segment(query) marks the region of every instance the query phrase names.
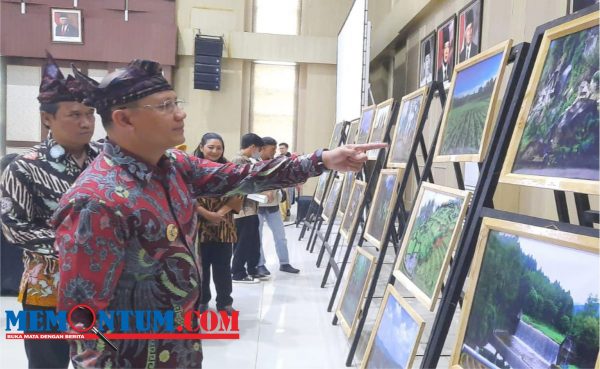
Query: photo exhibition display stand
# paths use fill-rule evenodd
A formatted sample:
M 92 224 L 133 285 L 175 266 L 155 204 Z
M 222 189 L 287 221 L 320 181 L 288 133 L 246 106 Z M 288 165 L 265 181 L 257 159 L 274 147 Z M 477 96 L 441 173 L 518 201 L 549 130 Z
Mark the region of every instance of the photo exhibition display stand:
M 600 235 L 598 229 L 593 229 L 593 223 L 598 223 L 598 213 L 590 210 L 589 194 L 574 193 L 579 225 L 569 223 L 566 195 L 564 191 L 554 191 L 558 217 L 558 221 L 540 218 L 493 209 L 492 201 L 514 129 L 544 33 L 548 29 L 598 10 L 598 4 L 591 7 L 544 24 L 537 28 L 530 44 L 524 43 L 514 46 L 511 52 L 513 67 L 511 75 L 488 149 L 488 154 L 481 167 L 478 183 L 474 192 L 471 206 L 467 214 L 462 232 L 441 298 L 420 368 L 432 368 L 437 366 L 456 308 L 460 301 L 463 288 L 474 255 L 483 217 L 490 217 L 518 222 L 598 238 Z
M 341 233 L 338 230 L 333 246 L 328 244 L 329 233 L 323 239 L 323 243 L 321 247 L 317 261 L 317 266 L 319 268 L 326 250 L 328 254 L 328 259 L 321 285 L 324 288 L 332 269 L 336 280 L 333 294 L 328 307 L 327 311 L 331 311 L 335 297 L 339 289 L 341 281 L 341 277 L 345 270 L 359 224 L 363 224 L 361 228 L 364 233 L 365 225 L 363 218 L 364 209 L 370 209 L 370 203 L 374 196 L 377 182 L 380 172 L 385 166 L 387 149 L 378 151 L 378 156 L 375 162 L 371 164 L 372 169 L 369 171 L 365 169 L 357 178 L 367 178 L 367 189 L 365 195 L 365 199 L 362 203 L 357 212 L 359 219 L 351 229 L 349 236 L 349 240 L 341 267 L 339 267 L 335 259 L 342 237 Z M 399 112 L 399 104 L 395 102 L 393 103 L 389 122 L 394 122 Z M 392 124 L 387 124 L 384 140 L 385 143 L 391 144 L 391 134 Z M 333 225 L 333 221 L 329 221 L 328 232 L 330 232 Z M 339 200 L 336 206 L 336 214 L 339 204 Z
M 313 195 L 313 199 L 310 204 L 307 212 L 304 218 L 302 228 L 298 240 L 301 241 L 309 228 L 312 230 L 308 241 L 306 250 L 308 250 L 318 224 L 319 229 L 321 224 L 318 222 L 321 218 L 324 202 L 327 196 L 328 191 L 331 186 L 336 175 L 336 173 L 330 171 L 320 204 L 316 200 L 318 185 Z M 346 132 L 350 122 L 346 121 L 343 121 L 342 133 L 336 147 L 342 145 L 346 140 Z
M 442 121 L 443 115 L 439 117 L 430 147 L 427 151 L 423 133 L 432 102 L 437 93 L 443 111 L 446 101 L 446 95 L 442 82 L 433 81 L 430 85 L 426 99 L 423 113 L 418 123 L 417 128 L 405 168 L 402 173 L 402 178 L 397 191 L 396 199 L 387 230 L 384 235 L 377 257 L 376 265 L 360 315 L 356 329 L 346 361 L 346 366 L 351 366 L 366 322 L 369 309 L 374 296 L 377 284 L 392 235 L 396 234 L 398 239 L 395 245 L 399 245 L 402 236 L 401 232 L 405 229 L 408 217 L 406 207 L 403 199 L 409 183 L 412 171 L 415 175 L 415 179 L 418 184 L 415 194 L 415 199 L 421 183 L 425 180 L 433 181 L 432 172 L 433 156 Z M 328 311 L 331 311 L 343 278 L 343 274 L 351 252 L 357 231 L 356 226 L 351 231 L 347 249 L 328 306 Z M 425 162 L 422 173 L 419 169 L 419 164 L 417 158 L 417 152 L 419 146 Z M 367 186 L 375 191 L 377 181 L 377 177 L 371 177 Z M 365 238 L 365 228 L 364 226 L 357 246 L 361 248 Z M 459 164 L 454 166 L 457 171 L 457 181 L 463 179 Z M 335 326 L 338 322 L 337 315 L 332 322 Z M 396 229 L 396 220 L 400 224 Z M 336 261 L 330 260 L 330 265 Z M 413 198 L 412 204 L 416 203 Z

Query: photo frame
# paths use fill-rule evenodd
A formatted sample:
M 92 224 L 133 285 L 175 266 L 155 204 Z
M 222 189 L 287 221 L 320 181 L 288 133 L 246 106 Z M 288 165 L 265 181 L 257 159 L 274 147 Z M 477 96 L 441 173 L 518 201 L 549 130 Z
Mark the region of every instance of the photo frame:
M 423 333 L 425 322 L 392 285 L 388 284 L 372 331 L 361 364 L 360 369 L 373 368 L 411 368 Z
M 363 203 L 367 187 L 366 182 L 356 179 L 354 182 L 347 206 L 339 230 L 340 233 L 348 242 L 351 236 L 350 233 L 354 227 L 360 216 L 359 211 Z
M 352 190 L 353 182 L 356 176 L 355 172 L 350 172 L 343 173 L 343 180 L 341 196 L 340 200 L 340 204 L 338 208 L 338 213 L 343 220 L 344 214 L 348 205 L 349 200 L 351 191 Z
M 550 29 L 544 33 L 503 166 L 499 182 L 597 195 L 600 191 L 599 155 L 598 150 L 599 143 L 598 87 L 600 75 L 598 68 L 598 10 Z
M 393 114 L 393 110 L 394 98 L 385 101 L 377 105 L 369 139 L 368 143 L 379 143 L 384 142 L 387 129 L 390 123 Z M 367 152 L 368 160 L 376 160 L 380 149 L 376 149 L 374 150 L 370 150 Z
M 455 69 L 448 95 L 448 99 L 444 109 L 440 131 L 435 151 L 434 162 L 482 162 L 487 151 L 487 147 L 498 107 L 498 95 L 512 44 L 512 40 L 509 39 L 481 53 L 458 65 Z
M 457 64 L 461 63 L 470 58 L 478 54 L 481 50 L 482 21 L 483 9 L 483 0 L 474 0 L 460 10 L 457 17 L 458 33 L 457 41 L 456 45 L 457 49 Z
M 326 190 L 328 185 L 331 172 L 329 171 L 324 171 L 319 177 L 317 186 L 315 192 L 314 198 L 313 200 L 319 205 L 321 205 Z
M 343 331 L 349 337 L 353 335 L 357 325 L 359 314 L 362 309 L 364 298 L 373 275 L 375 264 L 375 256 L 370 253 L 361 247 L 355 247 L 356 251 L 355 256 L 352 262 L 346 283 L 335 313 L 338 318 Z
M 356 119 L 356 120 L 351 121 L 348 131 L 346 142 L 346 144 L 354 144 L 356 140 L 358 134 L 358 130 L 360 119 Z
M 600 2 L 599 0 L 567 0 L 567 14 L 570 14 L 578 11 L 587 7 L 591 6 Z
M 598 332 L 598 291 L 600 287 L 600 250 L 598 238 L 492 218 L 484 218 L 471 268 L 468 287 L 463 303 L 457 340 L 451 359 L 451 368 L 471 368 L 492 365 L 505 368 L 526 367 L 598 367 L 598 336 L 585 333 L 588 329 Z
M 371 105 L 362 109 L 362 111 L 359 123 L 358 133 L 356 137 L 356 144 L 364 144 L 368 142 L 370 137 L 373 120 L 375 115 L 376 105 Z
M 62 43 L 83 44 L 83 28 L 82 9 L 50 8 L 50 27 L 51 41 L 57 43 Z
M 378 249 L 380 249 L 388 229 L 393 210 L 397 199 L 397 191 L 401 177 L 402 169 L 384 169 L 380 171 L 375 193 L 365 228 L 364 237 Z
M 452 16 L 439 25 L 436 31 L 436 72 L 435 76 L 436 81 L 443 82 L 445 90 L 450 86 L 450 82 L 453 75 L 454 66 L 456 58 L 455 56 L 456 22 L 456 15 L 452 15 Z
M 345 126 L 345 122 L 339 122 L 335 124 L 330 141 L 330 142 L 328 147 L 330 151 L 339 146 L 341 138 L 342 138 L 344 126 Z
M 402 241 L 399 254 L 392 274 L 423 304 L 432 312 L 437 302 L 451 257 L 461 234 L 463 222 L 471 196 L 471 192 L 440 186 L 425 181 L 421 186 Z
M 334 213 L 335 206 L 338 200 L 341 191 L 342 183 L 342 179 L 334 179 L 333 183 L 327 195 L 326 200 L 323 206 L 322 218 L 327 222 L 329 222 Z
M 425 86 L 432 82 L 435 78 L 436 66 L 436 31 L 434 30 L 420 41 L 419 66 L 419 87 Z
M 390 146 L 390 152 L 388 159 L 387 167 L 394 168 L 405 168 L 407 164 L 409 155 L 414 141 L 418 125 L 424 112 L 425 104 L 425 100 L 428 94 L 429 87 L 425 86 L 407 95 L 402 98 L 394 130 L 392 142 Z

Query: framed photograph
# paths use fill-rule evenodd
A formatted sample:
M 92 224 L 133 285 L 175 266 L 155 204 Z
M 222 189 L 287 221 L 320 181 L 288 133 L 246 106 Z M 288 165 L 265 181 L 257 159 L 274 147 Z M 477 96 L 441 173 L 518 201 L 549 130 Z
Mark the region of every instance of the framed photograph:
M 343 180 L 342 191 L 341 195 L 340 204 L 338 207 L 338 213 L 342 219 L 346 209 L 350 196 L 350 194 L 356 174 L 353 172 L 347 172 L 343 174 Z
M 323 207 L 322 217 L 325 221 L 329 222 L 334 213 L 335 206 L 338 200 L 341 191 L 342 183 L 342 179 L 334 179 L 333 183 L 327 195 L 325 203 Z
M 436 33 L 437 32 L 433 31 L 420 42 L 419 75 L 419 87 L 422 87 L 431 83 L 434 79 L 435 68 L 436 44 Z
M 600 78 L 598 49 L 599 41 L 598 10 L 548 30 L 544 34 L 529 82 L 501 173 L 500 182 L 598 195 L 600 191 L 599 174 L 599 119 L 598 104 L 600 100 L 599 82 Z
M 324 171 L 319 177 L 314 197 L 314 201 L 319 205 L 321 205 L 321 203 L 325 194 L 328 184 L 331 171 Z
M 340 141 L 342 137 L 344 125 L 344 122 L 339 122 L 335 124 L 332 135 L 329 145 L 329 150 L 331 150 L 339 146 L 340 145 Z
M 393 273 L 397 280 L 405 286 L 422 303 L 432 312 L 435 308 L 450 259 L 461 233 L 462 225 L 470 199 L 470 192 L 455 189 L 424 182 L 420 189 L 403 238 L 401 248 Z
M 354 333 L 360 312 L 362 310 L 363 300 L 372 277 L 375 265 L 375 256 L 370 253 L 361 247 L 356 247 L 355 257 L 351 265 L 348 279 L 336 310 L 336 315 L 345 334 L 349 337 Z
M 360 119 L 353 120 L 350 124 L 348 131 L 346 142 L 346 144 L 354 144 L 356 141 L 356 137 L 357 139 L 359 125 Z
M 392 117 L 392 111 L 394 100 L 393 98 L 385 101 L 377 105 L 374 121 L 369 140 L 368 143 L 379 143 L 384 142 L 386 132 L 389 124 Z M 376 160 L 378 155 L 379 149 L 368 151 L 367 155 L 369 160 Z
M 376 105 L 371 105 L 362 109 L 362 112 L 359 125 L 358 132 L 355 143 L 358 144 L 364 144 L 369 142 L 370 135 L 374 116 L 375 116 Z
M 52 42 L 63 43 L 74 43 L 83 44 L 82 12 L 81 9 L 73 9 L 51 8 L 51 38 Z
M 348 241 L 351 237 L 350 232 L 354 227 L 360 216 L 359 211 L 362 205 L 366 191 L 366 182 L 355 179 L 349 199 L 348 204 L 341 223 L 339 231 L 344 238 Z
M 426 86 L 402 98 L 400 107 L 394 130 L 387 166 L 394 168 L 405 168 L 408 161 L 409 155 L 414 141 L 418 123 L 422 116 L 424 109 L 424 105 L 425 99 L 428 93 L 428 86 Z
M 567 14 L 570 14 L 578 11 L 592 5 L 597 4 L 600 2 L 599 0 L 567 0 L 568 5 Z
M 507 40 L 457 66 L 455 70 L 444 111 L 442 121 L 435 152 L 434 161 L 439 162 L 482 162 L 486 153 L 487 146 L 492 130 L 497 108 L 497 100 L 512 42 L 511 40 Z
M 458 54 L 457 63 L 461 63 L 470 58 L 476 55 L 480 52 L 482 23 L 482 6 L 483 0 L 474 0 L 458 12 L 458 31 L 457 46 Z
M 365 233 L 364 237 L 375 246 L 378 250 L 380 249 L 389 226 L 397 197 L 397 190 L 399 185 L 402 169 L 383 169 L 380 173 L 370 211 L 368 216 Z
M 448 89 L 453 73 L 455 57 L 455 46 L 456 15 L 453 15 L 445 21 L 437 28 L 436 69 L 436 80 L 444 83 L 444 88 Z
M 360 368 L 411 368 L 424 328 L 424 321 L 397 291 L 393 286 L 388 284 L 376 320 L 373 330 L 370 336 Z
M 598 292 L 600 288 L 600 259 L 598 238 L 578 235 L 556 230 L 484 217 L 471 270 L 468 287 L 462 308 L 457 340 L 451 359 L 452 368 L 479 368 L 483 367 L 516 368 L 598 368 L 598 342 L 599 313 Z

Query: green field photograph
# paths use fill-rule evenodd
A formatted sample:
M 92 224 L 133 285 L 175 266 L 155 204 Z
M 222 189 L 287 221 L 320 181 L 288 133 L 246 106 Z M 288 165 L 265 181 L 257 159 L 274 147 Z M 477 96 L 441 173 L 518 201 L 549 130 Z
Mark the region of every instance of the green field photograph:
M 429 309 L 433 312 L 448 263 L 460 233 L 462 223 L 471 193 L 428 183 L 423 183 L 420 190 L 403 239 L 400 253 L 393 275 Z
M 379 249 L 384 240 L 390 222 L 395 205 L 400 174 L 400 170 L 390 169 L 380 171 L 379 179 L 377 183 L 376 190 L 368 217 L 364 237 L 371 243 Z
M 464 302 L 458 341 L 451 361 L 463 368 L 537 368 L 542 369 L 575 368 L 594 368 L 598 359 L 600 315 L 598 296 L 600 285 L 600 263 L 598 239 L 594 237 L 581 236 L 554 230 L 488 218 L 484 218 L 481 235 L 472 267 L 469 289 Z

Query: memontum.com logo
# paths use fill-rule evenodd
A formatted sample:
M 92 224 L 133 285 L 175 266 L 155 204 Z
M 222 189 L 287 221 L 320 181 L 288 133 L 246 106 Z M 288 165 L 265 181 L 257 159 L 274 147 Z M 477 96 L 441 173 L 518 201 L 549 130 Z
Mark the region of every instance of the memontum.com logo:
M 116 349 L 110 340 L 138 340 L 161 339 L 175 340 L 200 339 L 239 339 L 239 311 L 232 311 L 231 317 L 224 311 L 188 311 L 182 314 L 175 314 L 175 311 L 135 310 L 137 311 L 121 310 L 106 311 L 102 310 L 96 312 L 87 305 L 77 305 L 69 311 L 36 310 L 14 311 L 5 309 L 6 327 L 5 339 L 24 339 L 45 340 L 60 339 L 93 340 L 102 339 L 112 347 Z

